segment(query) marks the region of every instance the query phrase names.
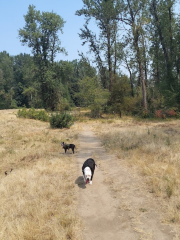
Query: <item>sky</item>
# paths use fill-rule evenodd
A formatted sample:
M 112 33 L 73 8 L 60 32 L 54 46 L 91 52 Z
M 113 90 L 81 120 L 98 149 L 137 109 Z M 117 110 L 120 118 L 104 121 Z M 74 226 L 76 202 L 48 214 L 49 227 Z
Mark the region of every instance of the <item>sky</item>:
M 17 55 L 21 53 L 25 53 L 30 54 L 31 50 L 27 46 L 23 46 L 18 37 L 18 30 L 26 25 L 25 24 L 24 15 L 27 15 L 29 5 L 34 5 L 37 10 L 48 12 L 53 12 L 61 16 L 66 23 L 65 24 L 63 30 L 64 33 L 59 35 L 61 42 L 61 47 L 64 47 L 68 53 L 67 57 L 63 53 L 58 54 L 56 60 L 66 60 L 71 61 L 75 59 L 80 59 L 77 51 L 83 52 L 86 56 L 86 52 L 88 52 L 88 45 L 82 46 L 82 42 L 79 37 L 78 33 L 80 33 L 80 28 L 83 28 L 85 21 L 83 16 L 81 17 L 75 15 L 75 12 L 83 7 L 83 3 L 82 0 L 6 0 L 0 0 L 0 30 L 1 34 L 0 41 L 0 52 L 5 51 L 12 56 Z M 175 10 L 179 13 L 180 11 L 180 4 L 178 3 Z M 96 30 L 96 24 L 92 22 L 91 29 Z
M 80 59 L 78 51 L 82 52 L 85 54 L 88 50 L 88 46 L 82 46 L 82 42 L 79 37 L 78 33 L 80 33 L 80 28 L 82 28 L 85 22 L 83 17 L 76 16 L 75 12 L 83 7 L 83 3 L 82 0 L 6 0 L 1 0 L 0 5 L 0 30 L 1 34 L 0 41 L 0 52 L 5 51 L 12 56 L 17 55 L 21 53 L 25 53 L 30 54 L 31 50 L 27 46 L 23 46 L 18 37 L 18 30 L 26 25 L 25 24 L 24 15 L 26 15 L 28 11 L 28 6 L 33 4 L 36 8 L 36 10 L 47 12 L 53 12 L 61 16 L 66 23 L 65 24 L 63 30 L 63 34 L 60 33 L 59 37 L 61 41 L 61 47 L 64 47 L 68 53 L 68 57 L 61 53 L 57 56 L 56 60 L 66 60 L 71 61 L 75 59 Z

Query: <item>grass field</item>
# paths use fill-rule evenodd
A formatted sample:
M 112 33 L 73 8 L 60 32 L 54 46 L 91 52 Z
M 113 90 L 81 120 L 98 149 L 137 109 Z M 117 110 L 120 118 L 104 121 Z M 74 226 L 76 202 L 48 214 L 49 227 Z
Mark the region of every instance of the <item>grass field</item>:
M 76 162 L 76 154 L 64 154 L 64 150 L 61 147 L 61 142 L 76 142 L 78 145 L 78 133 L 83 123 L 92 125 L 97 134 L 101 139 L 104 146 L 109 152 L 114 154 L 119 158 L 118 162 L 122 160 L 126 162 L 128 168 L 133 168 L 137 173 L 142 175 L 149 191 L 157 197 L 163 203 L 165 216 L 164 221 L 174 223 L 179 225 L 180 221 L 180 120 L 146 121 L 138 121 L 132 118 L 110 119 L 90 120 L 86 117 L 81 116 L 79 122 L 77 122 L 69 129 L 51 129 L 49 123 L 33 120 L 16 118 L 17 110 L 1 110 L 0 113 L 0 223 L 0 239 L 12 240 L 16 239 L 21 240 L 51 240 L 67 240 L 69 239 L 78 240 L 82 239 L 82 228 L 81 219 L 78 218 L 77 213 L 78 188 L 75 181 L 79 175 Z
M 133 168 L 140 174 L 143 176 L 149 190 L 151 192 L 164 204 L 166 216 L 165 221 L 180 224 L 180 120 L 162 121 L 136 121 L 135 119 L 127 118 L 123 118 L 120 120 L 103 120 L 96 124 L 96 132 L 100 137 L 105 147 L 109 152 L 114 153 L 118 156 L 119 161 L 124 160 L 129 168 Z
M 64 154 L 64 150 L 61 147 L 61 141 L 77 140 L 77 136 L 76 129 L 54 130 L 50 129 L 49 124 L 39 121 L 24 119 L 20 119 L 16 117 L 16 110 L 1 110 L 0 113 L 0 202 L 0 239 L 12 240 L 17 239 L 35 240 L 66 239 L 81 239 L 81 225 L 80 220 L 76 217 L 77 199 L 77 189 L 74 183 L 77 176 L 77 167 L 75 163 L 75 155 L 71 154 Z M 5 175 L 4 171 L 7 171 L 7 175 Z

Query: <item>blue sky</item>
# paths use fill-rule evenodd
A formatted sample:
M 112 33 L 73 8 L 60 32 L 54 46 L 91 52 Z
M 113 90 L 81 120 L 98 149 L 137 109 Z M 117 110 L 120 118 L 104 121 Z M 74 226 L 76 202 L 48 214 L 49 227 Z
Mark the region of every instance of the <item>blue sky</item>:
M 1 0 L 0 7 L 0 29 L 1 33 L 0 42 L 0 52 L 5 51 L 11 55 L 17 55 L 21 53 L 29 53 L 30 55 L 30 50 L 27 46 L 23 46 L 18 38 L 18 29 L 25 27 L 25 21 L 23 16 L 27 14 L 28 6 L 33 4 L 37 10 L 48 12 L 53 12 L 61 16 L 66 23 L 65 24 L 63 30 L 64 34 L 60 34 L 61 43 L 61 47 L 64 47 L 68 53 L 68 57 L 62 54 L 57 55 L 57 60 L 67 60 L 71 61 L 75 59 L 79 59 L 78 50 L 86 53 L 88 50 L 88 46 L 82 46 L 81 44 L 82 42 L 79 37 L 78 34 L 83 26 L 84 22 L 84 18 L 75 15 L 75 12 L 83 7 L 83 3 L 82 0 L 9 0 L 5 1 Z
M 75 12 L 83 7 L 83 3 L 82 0 L 6 0 L 1 0 L 0 5 L 0 29 L 1 33 L 0 42 L 0 52 L 7 51 L 11 55 L 17 55 L 21 53 L 30 53 L 30 49 L 26 46 L 22 46 L 22 45 L 18 38 L 18 29 L 25 27 L 25 21 L 23 16 L 27 14 L 28 6 L 33 4 L 36 8 L 36 10 L 51 12 L 53 12 L 61 16 L 66 23 L 63 29 L 64 33 L 60 35 L 61 43 L 61 47 L 64 47 L 68 53 L 68 57 L 62 54 L 57 55 L 57 60 L 67 60 L 71 61 L 75 59 L 79 59 L 78 50 L 83 52 L 85 54 L 88 50 L 88 45 L 82 46 L 82 42 L 79 37 L 78 34 L 83 26 L 84 22 L 84 18 L 75 15 Z M 175 11 L 178 13 L 180 12 L 180 4 L 178 2 Z M 91 28 L 96 29 L 96 25 L 92 23 Z

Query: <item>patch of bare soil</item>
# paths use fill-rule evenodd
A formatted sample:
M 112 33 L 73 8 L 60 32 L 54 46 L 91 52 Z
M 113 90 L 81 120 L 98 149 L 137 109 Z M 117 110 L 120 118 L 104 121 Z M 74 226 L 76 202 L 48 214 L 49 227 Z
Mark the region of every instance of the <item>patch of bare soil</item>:
M 156 198 L 148 191 L 147 187 L 143 182 L 143 178 L 127 167 L 123 162 L 123 160 L 119 160 L 113 155 L 107 154 L 105 150 L 89 125 L 83 125 L 83 128 L 79 135 L 79 143 L 77 157 L 78 161 L 79 175 L 75 183 L 79 186 L 79 205 L 78 212 L 82 220 L 84 228 L 83 233 L 83 239 L 86 240 L 113 240 L 117 239 L 128 240 L 136 240 L 140 239 L 149 240 L 172 240 L 179 239 L 174 228 L 176 227 L 163 223 L 163 208 Z M 85 185 L 83 180 L 81 168 L 85 160 L 90 157 L 94 158 L 98 166 L 95 171 L 94 177 L 92 185 Z

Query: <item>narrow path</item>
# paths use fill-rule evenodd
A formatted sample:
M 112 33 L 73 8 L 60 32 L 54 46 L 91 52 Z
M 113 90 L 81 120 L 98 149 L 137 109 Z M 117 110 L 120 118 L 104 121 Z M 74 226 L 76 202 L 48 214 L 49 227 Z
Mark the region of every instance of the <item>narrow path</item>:
M 146 192 L 142 183 L 142 179 L 131 172 L 120 162 L 112 155 L 107 154 L 100 142 L 88 125 L 84 125 L 82 131 L 79 135 L 79 143 L 77 157 L 78 160 L 79 176 L 75 183 L 79 185 L 79 205 L 78 212 L 83 222 L 84 227 L 83 236 L 83 240 L 132 240 L 144 239 L 149 240 L 167 240 L 180 239 L 175 237 L 175 234 L 170 226 L 161 223 L 161 217 L 159 213 L 159 206 L 157 200 L 152 198 L 152 194 Z M 90 157 L 94 158 L 99 167 L 96 168 L 92 185 L 84 185 L 81 169 L 83 162 Z

